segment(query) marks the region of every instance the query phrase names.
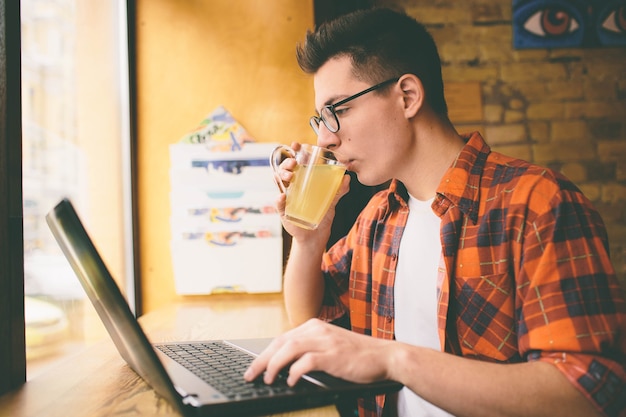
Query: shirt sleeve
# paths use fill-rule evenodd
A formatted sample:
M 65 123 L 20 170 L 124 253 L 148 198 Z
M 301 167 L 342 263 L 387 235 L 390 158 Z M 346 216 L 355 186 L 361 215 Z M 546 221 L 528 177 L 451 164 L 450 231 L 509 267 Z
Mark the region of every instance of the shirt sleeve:
M 325 283 L 325 290 L 321 308 L 319 318 L 325 321 L 332 322 L 340 321 L 345 322 L 349 322 L 349 301 L 347 295 L 349 277 L 350 259 L 350 251 L 346 243 L 347 238 L 343 237 L 329 251 L 324 254 L 322 264 L 322 270 Z
M 580 191 L 568 182 L 560 179 L 561 191 L 551 194 L 549 188 L 535 190 L 540 199 L 531 199 L 528 206 L 530 215 L 525 226 L 523 259 L 518 282 L 519 340 L 519 351 L 530 360 L 540 360 L 554 364 L 577 389 L 607 416 L 626 416 L 626 305 L 621 288 L 609 258 L 608 241 L 604 225 L 599 215 Z
M 372 255 L 371 230 L 378 221 L 381 215 L 385 211 L 388 192 L 382 191 L 373 196 L 357 218 L 347 235 L 340 239 L 323 255 L 321 268 L 325 281 L 325 291 L 319 318 L 326 321 L 337 322 L 340 318 L 342 323 L 349 323 L 352 318 L 349 311 L 357 311 L 357 315 L 368 309 L 369 297 L 367 291 L 349 291 L 349 287 L 355 283 L 350 280 L 361 281 L 366 277 L 371 278 L 371 264 L 370 260 Z M 361 277 L 355 280 L 355 276 Z

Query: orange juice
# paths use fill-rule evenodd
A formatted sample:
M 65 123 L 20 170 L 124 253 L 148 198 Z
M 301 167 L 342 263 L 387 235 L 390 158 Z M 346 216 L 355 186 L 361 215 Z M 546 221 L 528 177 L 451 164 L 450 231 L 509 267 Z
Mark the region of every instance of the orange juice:
M 337 192 L 345 171 L 345 167 L 341 165 L 316 164 L 312 165 L 297 165 L 294 171 L 294 178 L 288 189 L 285 214 L 288 220 L 308 229 L 315 229 L 326 213 Z

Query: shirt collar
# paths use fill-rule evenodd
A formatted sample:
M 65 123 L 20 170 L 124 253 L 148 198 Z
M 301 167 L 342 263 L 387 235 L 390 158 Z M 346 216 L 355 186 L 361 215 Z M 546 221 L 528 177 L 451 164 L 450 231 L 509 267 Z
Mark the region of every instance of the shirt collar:
M 444 175 L 437 189 L 437 195 L 432 206 L 433 210 L 440 216 L 452 205 L 457 207 L 475 223 L 478 219 L 478 215 L 480 191 L 480 181 L 487 157 L 491 150 L 478 131 L 473 133 L 461 136 L 466 143 L 454 162 Z M 401 181 L 392 180 L 388 189 L 388 206 L 385 215 L 399 206 L 405 205 L 408 200 L 408 193 Z
M 478 215 L 480 192 L 480 182 L 487 158 L 491 150 L 482 137 L 477 131 L 470 134 L 462 136 L 466 143 L 454 162 L 444 175 L 437 189 L 437 195 L 449 200 L 452 204 L 457 207 L 475 223 L 478 221 Z M 437 211 L 444 211 L 448 208 L 446 204 L 438 203 L 436 198 L 433 208 Z
M 404 206 L 408 206 L 409 195 L 404 184 L 396 179 L 390 181 L 389 186 L 387 190 L 387 202 L 386 207 L 383 207 L 383 216 L 386 217 L 397 208 Z

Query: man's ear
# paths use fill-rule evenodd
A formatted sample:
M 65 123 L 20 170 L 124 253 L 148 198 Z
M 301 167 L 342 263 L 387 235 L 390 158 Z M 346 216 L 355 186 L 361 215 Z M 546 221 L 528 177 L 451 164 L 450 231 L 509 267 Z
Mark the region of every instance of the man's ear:
M 408 118 L 412 118 L 417 114 L 424 104 L 425 100 L 423 84 L 419 78 L 412 74 L 404 74 L 399 81 L 399 85 L 403 93 L 404 106 L 405 116 Z

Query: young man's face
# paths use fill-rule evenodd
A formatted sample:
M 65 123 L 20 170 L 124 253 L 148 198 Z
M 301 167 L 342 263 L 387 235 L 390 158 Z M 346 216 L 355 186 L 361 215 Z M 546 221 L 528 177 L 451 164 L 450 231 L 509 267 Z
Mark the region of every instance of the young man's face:
M 322 122 L 319 128 L 318 145 L 330 148 L 339 153 L 343 162 L 348 163 L 348 169 L 356 173 L 360 182 L 366 185 L 377 185 L 395 177 L 408 155 L 407 147 L 410 143 L 409 122 L 404 118 L 402 93 L 397 83 L 390 83 L 382 94 L 371 92 L 352 100 L 336 109 L 340 127 L 339 132 L 331 133 Z M 323 106 L 336 103 L 345 98 L 369 88 L 372 84 L 354 77 L 350 60 L 346 57 L 338 57 L 330 60 L 323 65 L 314 76 L 315 106 L 318 113 Z

